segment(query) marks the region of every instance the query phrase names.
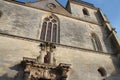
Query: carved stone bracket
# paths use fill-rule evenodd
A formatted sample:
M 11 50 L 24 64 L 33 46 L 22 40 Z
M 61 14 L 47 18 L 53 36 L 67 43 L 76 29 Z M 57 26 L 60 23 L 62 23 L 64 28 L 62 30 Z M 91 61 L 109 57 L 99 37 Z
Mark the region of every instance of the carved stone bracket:
M 70 64 L 60 63 L 58 66 L 49 64 L 44 64 L 46 63 L 43 64 L 37 63 L 36 59 L 29 58 L 25 58 L 24 56 L 22 63 L 22 64 L 24 67 L 24 80 L 66 80 L 68 76 L 67 75 L 67 74 L 70 69 L 71 64 L 70 66 Z

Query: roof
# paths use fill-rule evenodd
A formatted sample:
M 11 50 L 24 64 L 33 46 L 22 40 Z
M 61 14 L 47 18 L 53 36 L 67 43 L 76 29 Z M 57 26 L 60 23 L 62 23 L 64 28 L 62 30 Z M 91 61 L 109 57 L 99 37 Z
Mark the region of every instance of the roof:
M 31 2 L 35 2 L 39 0 L 14 0 L 22 3 Z
M 84 4 L 90 6 L 95 7 L 93 4 L 80 0 L 70 0 L 72 1 Z
M 94 5 L 90 3 L 80 0 L 70 0 L 72 1 L 73 1 L 84 4 L 94 7 Z M 31 2 L 35 2 L 39 0 L 14 0 L 22 3 Z M 58 2 L 58 1 L 57 0 L 57 2 Z M 69 1 L 69 0 L 68 0 L 68 1 Z

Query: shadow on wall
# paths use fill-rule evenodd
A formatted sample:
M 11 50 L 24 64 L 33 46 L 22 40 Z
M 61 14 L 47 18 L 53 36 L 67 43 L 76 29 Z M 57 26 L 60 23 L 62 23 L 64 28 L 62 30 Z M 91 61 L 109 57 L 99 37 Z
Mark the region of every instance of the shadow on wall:
M 4 74 L 4 75 L 0 76 L 0 80 L 23 80 L 24 75 L 23 74 L 25 73 L 23 71 L 24 70 L 23 68 L 24 68 L 23 65 L 21 65 L 21 63 L 20 64 L 17 64 L 11 67 L 9 67 L 10 70 L 14 70 L 18 72 L 15 76 L 12 77 L 9 77 L 9 74 L 12 74 L 12 73 L 9 73 L 9 74 L 8 73 Z M 116 56 L 113 55 L 111 55 L 111 58 L 113 62 L 113 64 L 116 70 L 111 75 L 103 79 L 103 80 L 120 80 L 120 63 Z M 106 74 L 101 74 L 101 77 L 103 75 L 104 78 L 106 76 Z M 102 73 L 103 70 L 100 69 L 100 70 L 97 70 Z M 105 75 L 105 76 L 104 75 Z
M 0 80 L 15 80 L 11 77 L 8 77 L 8 74 L 4 74 L 3 76 L 0 76 Z
M 101 23 L 102 20 L 101 21 L 100 16 L 98 16 L 98 12 L 94 12 L 94 14 L 98 22 L 98 23 L 102 24 L 102 21 Z
M 111 38 L 107 38 L 107 37 L 109 34 L 109 33 L 105 28 L 105 32 L 104 30 L 102 30 L 104 28 L 101 27 L 101 31 L 102 31 L 103 34 L 102 35 L 103 37 L 101 38 L 105 41 L 103 41 L 108 52 L 109 54 L 111 51 L 111 57 L 110 57 L 114 66 L 115 70 L 110 76 L 106 76 L 108 77 L 104 80 L 120 80 L 120 61 L 117 55 L 119 53 L 115 51 L 117 51 L 116 47 L 115 47 L 113 42 L 111 42 Z M 106 34 L 106 35 L 105 36 L 105 34 Z M 109 45 L 108 46 L 108 44 L 109 44 Z
M 116 57 L 118 56 L 112 55 L 111 57 L 113 64 L 115 68 L 115 72 L 114 72 L 109 76 L 105 79 L 107 80 L 120 80 L 120 62 L 118 58 Z
M 0 75 L 0 80 L 23 80 L 23 68 L 21 64 L 18 64 L 9 68 L 10 70 L 14 70 L 18 72 L 15 76 L 11 77 L 7 76 L 10 74 L 13 74 L 11 73 L 7 74 L 9 73 L 7 73 L 1 76 Z

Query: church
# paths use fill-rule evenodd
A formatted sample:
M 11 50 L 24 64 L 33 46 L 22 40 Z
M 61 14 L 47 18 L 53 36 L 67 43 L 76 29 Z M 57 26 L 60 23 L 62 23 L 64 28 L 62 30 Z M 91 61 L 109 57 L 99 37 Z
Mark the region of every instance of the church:
M 95 7 L 94 5 L 83 0 L 68 0 L 67 5 L 63 6 L 56 0 L 36 0 L 33 2 L 28 1 L 24 2 L 17 0 L 0 0 L 0 80 L 120 80 L 120 43 L 119 39 L 115 30 L 111 25 L 109 21 L 100 8 Z

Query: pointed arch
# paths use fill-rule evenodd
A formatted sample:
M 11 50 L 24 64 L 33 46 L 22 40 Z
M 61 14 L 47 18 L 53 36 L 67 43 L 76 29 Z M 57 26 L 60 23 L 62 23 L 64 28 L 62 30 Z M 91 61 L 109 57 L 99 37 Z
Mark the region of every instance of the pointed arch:
M 83 10 L 83 14 L 89 16 L 90 15 L 88 10 L 85 8 Z
M 93 45 L 95 51 L 103 51 L 101 43 L 98 36 L 94 33 L 91 33 L 91 38 Z
M 54 43 L 60 43 L 60 28 L 59 21 L 58 17 L 52 14 L 50 15 L 45 17 L 43 20 L 41 32 L 40 39 L 41 40 Z

